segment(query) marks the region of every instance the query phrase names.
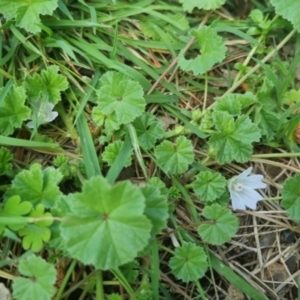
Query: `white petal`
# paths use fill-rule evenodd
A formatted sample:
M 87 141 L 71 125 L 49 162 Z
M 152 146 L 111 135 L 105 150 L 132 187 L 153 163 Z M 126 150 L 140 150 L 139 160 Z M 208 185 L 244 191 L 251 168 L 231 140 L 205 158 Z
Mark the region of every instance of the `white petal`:
M 245 202 L 245 205 L 250 208 L 252 209 L 256 209 L 257 203 L 258 201 L 263 200 L 263 197 L 256 191 L 252 189 L 243 189 L 242 196 Z
M 244 171 L 237 176 L 236 178 L 241 179 L 246 178 L 251 172 L 253 168 L 251 167 L 250 167 Z
M 232 206 L 233 210 L 238 210 L 236 209 L 245 210 L 246 208 L 246 207 L 244 199 L 239 192 L 230 191 L 231 200 L 232 202 Z
M 33 121 L 30 121 L 26 123 L 26 126 L 32 129 L 34 128 L 34 126 Z
M 244 186 L 246 186 L 253 189 L 264 188 L 266 188 L 267 185 L 266 184 L 262 182 L 263 176 L 261 175 L 253 175 L 246 178 L 239 180 L 239 184 L 240 183 Z
M 47 118 L 44 119 L 43 122 L 44 123 L 50 122 L 54 120 L 58 115 L 58 112 L 54 111 L 55 112 L 51 112 L 48 116 L 47 114 Z

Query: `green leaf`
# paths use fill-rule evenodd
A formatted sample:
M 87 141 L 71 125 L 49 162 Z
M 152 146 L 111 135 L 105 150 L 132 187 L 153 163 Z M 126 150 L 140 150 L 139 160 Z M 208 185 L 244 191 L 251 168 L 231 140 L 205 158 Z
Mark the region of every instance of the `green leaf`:
M 8 199 L 4 206 L 4 208 L 1 208 L 0 213 L 0 218 L 4 217 L 6 218 L 23 216 L 27 214 L 31 211 L 32 207 L 31 203 L 27 201 L 21 202 L 20 196 L 16 195 Z M 26 219 L 21 220 L 20 218 L 20 222 L 16 223 L 8 224 L 7 225 L 10 229 L 16 231 L 25 226 L 27 223 Z M 5 227 L 5 225 L 4 224 L 0 224 L 0 234 L 4 231 Z
M 58 185 L 62 178 L 63 177 L 60 171 L 51 167 L 41 170 L 41 165 L 36 163 L 36 164 L 31 165 L 29 170 L 23 170 L 15 176 L 11 186 L 7 190 L 5 194 L 5 198 L 8 198 L 14 195 L 19 195 L 22 201 L 28 201 L 35 205 L 41 202 L 46 208 L 51 207 L 60 199 L 61 195 Z
M 266 137 L 268 141 L 272 141 L 276 133 L 277 133 L 280 122 L 280 116 L 272 111 L 268 109 L 267 110 L 264 106 L 260 109 L 258 109 L 256 117 L 256 122 L 261 130 L 261 134 Z
M 53 222 L 51 213 L 45 212 L 45 208 L 42 204 L 38 204 L 35 209 L 33 209 L 29 216 L 32 218 L 45 218 L 45 220 L 37 221 L 32 225 L 27 225 L 26 227 L 19 230 L 19 235 L 23 237 L 22 241 L 22 245 L 25 250 L 32 249 L 32 251 L 36 252 L 40 251 L 43 247 L 43 242 L 48 242 L 51 236 L 51 232 L 49 228 L 48 228 Z
M 41 25 L 40 15 L 52 15 L 53 11 L 57 8 L 57 0 L 53 0 L 41 1 L 40 0 L 22 1 L 1 0 L 0 6 L 0 10 L 2 14 L 3 14 L 7 21 L 14 18 L 16 19 L 16 25 L 34 34 L 41 31 Z
M 208 171 L 203 171 L 205 172 L 201 172 L 196 176 L 196 180 L 195 180 L 192 185 L 195 192 L 200 198 L 201 201 L 208 202 L 206 201 L 211 202 L 215 200 L 219 197 L 225 192 L 226 180 L 220 173 Z
M 102 159 L 110 166 L 112 166 L 116 159 L 124 144 L 124 142 L 120 140 L 118 140 L 114 142 L 105 147 L 105 149 L 102 154 Z M 127 167 L 131 165 L 132 163 L 131 157 L 129 156 L 126 160 L 124 164 L 124 167 Z
M 24 105 L 26 98 L 26 93 L 24 88 L 22 87 L 13 86 L 9 91 L 6 96 L 3 100 L 0 105 L 0 134 L 7 136 L 13 133 L 15 128 L 20 128 L 25 120 L 29 119 L 30 115 L 30 109 Z M 3 89 L 4 88 L 0 88 L 0 94 Z
M 179 2 L 183 4 L 183 10 L 185 11 L 192 12 L 193 9 L 196 8 L 207 10 L 215 10 L 219 8 L 224 4 L 226 0 L 179 0 Z
M 221 37 L 217 33 L 215 29 L 205 26 L 204 26 L 196 30 L 191 30 L 191 35 L 195 37 L 199 45 L 202 54 L 193 59 L 185 59 L 184 54 L 184 49 L 179 53 L 179 57 L 178 64 L 181 69 L 185 71 L 192 71 L 196 75 L 203 74 L 209 70 L 217 63 L 222 62 L 225 57 L 226 51 L 226 47 Z
M 258 102 L 257 96 L 249 92 L 248 92 L 244 94 L 233 94 L 233 93 L 225 95 L 226 96 L 216 98 L 217 101 L 215 106 L 214 107 L 214 111 L 220 111 L 227 112 L 231 115 L 236 116 L 240 114 L 242 109 L 243 109 L 253 104 Z
M 33 101 L 38 101 L 42 99 L 53 104 L 58 103 L 61 99 L 61 92 L 68 88 L 68 82 L 65 76 L 58 74 L 59 70 L 59 66 L 49 66 L 47 69 L 42 71 L 41 74 L 36 73 L 32 76 L 27 76 L 22 86 L 26 87 L 28 97 Z
M 99 108 L 104 115 L 108 115 L 115 114 L 118 124 L 126 124 L 132 122 L 135 118 L 139 116 L 143 113 L 145 108 L 146 102 L 143 96 L 144 93 L 142 87 L 138 82 L 134 81 L 129 77 L 123 74 L 113 71 L 109 71 L 102 76 L 100 80 L 101 88 L 97 92 L 98 98 L 97 102 Z
M 157 234 L 161 232 L 161 230 L 165 228 L 168 217 L 168 205 L 166 196 L 161 195 L 159 187 L 156 187 L 152 185 L 148 186 L 144 186 L 141 190 L 146 200 L 146 205 L 145 214 L 147 217 L 152 223 L 152 234 L 156 235 Z
M 193 147 L 191 141 L 187 139 L 187 138 L 183 136 L 179 136 L 176 140 L 175 145 L 169 141 L 164 141 L 159 145 L 155 149 L 155 155 L 159 164 L 165 173 L 178 174 L 184 173 L 188 169 L 188 165 L 192 163 L 194 159 Z
M 43 259 L 34 255 L 31 255 L 25 259 L 21 259 L 18 267 L 19 273 L 24 277 L 18 277 L 13 280 L 13 295 L 15 299 L 22 300 L 51 300 L 55 293 L 55 289 L 54 285 L 56 281 L 56 271 L 53 265 L 47 262 Z
M 213 117 L 217 132 L 212 135 L 209 141 L 210 146 L 216 150 L 216 158 L 220 164 L 229 163 L 234 160 L 238 162 L 244 162 L 248 161 L 252 153 L 252 147 L 251 143 L 255 141 L 259 141 L 260 137 L 260 131 L 256 125 L 252 123 L 249 117 L 245 115 L 240 116 L 234 122 L 234 118 L 226 112 L 218 112 L 214 112 Z
M 185 282 L 194 281 L 199 279 L 204 276 L 208 268 L 207 256 L 203 248 L 192 243 L 185 243 L 180 247 L 176 248 L 174 257 L 170 258 L 169 265 L 173 274 L 179 279 Z
M 12 160 L 13 156 L 9 151 L 7 148 L 1 147 L 0 150 L 0 176 L 8 173 L 12 169 L 12 165 L 10 161 Z
M 158 177 L 153 177 L 149 179 L 147 183 L 148 186 L 153 186 L 159 188 L 161 195 L 166 196 L 164 197 L 168 197 L 169 193 L 168 189 L 166 187 L 165 183 Z
M 139 188 L 128 181 L 120 182 L 114 186 L 110 186 L 106 179 L 97 176 L 92 178 L 84 183 L 82 193 L 71 194 L 67 197 L 71 212 L 61 224 L 61 234 L 65 242 L 66 249 L 72 257 L 80 260 L 85 264 L 92 264 L 96 267 L 104 270 L 114 268 L 133 260 L 137 255 L 148 243 L 150 237 L 151 227 L 151 223 L 144 214 L 145 204 L 145 199 Z
M 203 215 L 208 221 L 198 227 L 198 232 L 204 242 L 209 243 L 215 245 L 220 245 L 224 243 L 229 241 L 236 233 L 238 229 L 239 224 L 238 219 L 228 208 L 221 206 L 217 204 L 213 204 L 212 206 L 206 206 L 203 210 Z
M 135 127 L 138 138 L 138 140 L 141 146 L 146 150 L 153 148 L 157 140 L 163 138 L 164 134 L 163 123 L 156 118 L 153 114 L 149 113 L 144 113 L 144 114 L 134 120 L 133 125 Z
M 103 125 L 104 123 L 105 130 L 106 130 L 111 133 L 114 131 L 116 131 L 120 128 L 120 124 L 118 122 L 115 114 L 105 115 L 104 115 L 101 110 L 98 106 L 94 106 L 92 110 L 92 118 L 96 125 L 97 126 L 99 127 Z
M 300 0 L 270 0 L 271 3 L 275 8 L 276 13 L 286 19 L 290 21 L 298 32 L 300 32 L 300 22 L 299 18 L 300 4 Z
M 298 174 L 286 180 L 284 183 L 282 191 L 282 197 L 283 199 L 281 203 L 282 207 L 287 210 L 291 217 L 292 218 L 296 220 L 300 220 L 300 174 Z

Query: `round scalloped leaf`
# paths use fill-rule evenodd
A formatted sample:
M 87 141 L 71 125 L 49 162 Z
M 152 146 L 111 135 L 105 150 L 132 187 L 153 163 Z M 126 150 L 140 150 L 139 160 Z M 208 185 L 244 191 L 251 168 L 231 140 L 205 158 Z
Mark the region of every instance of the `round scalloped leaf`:
M 139 188 L 128 181 L 121 182 L 111 186 L 103 177 L 94 177 L 84 183 L 82 193 L 71 194 L 66 198 L 71 210 L 61 225 L 61 235 L 65 242 L 66 249 L 72 257 L 78 259 L 85 264 L 92 264 L 97 268 L 105 270 L 117 267 L 133 260 L 137 255 L 148 243 L 152 227 L 150 222 L 144 213 L 145 207 L 145 199 Z
M 14 195 L 19 195 L 22 201 L 26 200 L 30 202 L 35 205 L 39 203 L 43 203 L 47 208 L 51 207 L 60 199 L 61 195 L 58 185 L 62 178 L 62 174 L 59 170 L 52 167 L 48 167 L 42 170 L 41 165 L 37 163 L 31 165 L 29 170 L 23 170 L 15 176 L 11 186 L 7 190 L 5 194 L 6 199 Z
M 209 243 L 215 245 L 220 245 L 230 240 L 236 233 L 238 229 L 239 222 L 237 217 L 227 208 L 221 206 L 217 204 L 214 204 L 210 206 L 206 206 L 203 210 L 203 216 L 209 220 L 204 223 L 198 227 L 198 232 L 204 242 Z
M 152 223 L 153 229 L 152 227 L 152 232 L 154 235 L 160 233 L 161 230 L 165 228 L 168 217 L 168 208 L 167 197 L 162 195 L 161 196 L 160 189 L 161 188 L 150 185 L 142 188 L 142 192 L 146 200 L 146 204 L 145 215 L 149 218 Z
M 298 174 L 293 177 L 286 180 L 284 183 L 282 191 L 282 197 L 283 199 L 281 203 L 282 207 L 285 208 L 290 215 L 292 219 L 300 220 L 300 174 Z
M 105 149 L 103 153 L 102 152 L 102 157 L 103 161 L 107 162 L 108 166 L 112 166 L 114 162 L 117 157 L 123 146 L 124 142 L 120 140 L 118 140 L 114 142 L 105 147 Z M 124 167 L 127 167 L 131 165 L 132 163 L 131 156 L 128 156 L 125 162 L 124 163 Z
M 300 21 L 299 17 L 300 5 L 300 1 L 298 0 L 270 0 L 271 3 L 275 8 L 276 13 L 286 19 L 290 21 L 298 32 L 300 32 Z
M 111 71 L 104 74 L 100 80 L 101 88 L 97 92 L 98 98 L 97 102 L 99 108 L 104 115 L 109 115 L 115 113 L 118 124 L 127 124 L 133 121 L 137 117 L 143 113 L 145 109 L 146 102 L 143 96 L 144 92 L 142 86 L 138 82 L 134 81 L 129 77 L 114 71 Z
M 175 144 L 169 141 L 164 141 L 159 145 L 155 149 L 155 155 L 157 159 L 159 165 L 163 170 L 164 172 L 172 174 L 180 174 L 186 172 L 188 168 L 188 165 L 192 163 L 194 159 L 194 155 L 193 148 L 192 144 L 190 140 L 183 136 L 179 136 L 176 140 Z
M 184 54 L 184 49 L 179 53 L 179 57 L 178 64 L 181 69 L 185 71 L 192 71 L 196 75 L 203 74 L 209 70 L 217 63 L 222 62 L 225 57 L 226 51 L 226 47 L 224 43 L 222 38 L 218 35 L 215 29 L 205 26 L 204 26 L 196 30 L 192 30 L 191 33 L 196 39 L 200 47 L 201 53 L 200 55 L 193 59 L 185 59 Z
M 196 176 L 196 180 L 195 180 L 192 185 L 195 192 L 200 198 L 201 201 L 207 201 L 211 202 L 218 198 L 219 197 L 225 192 L 226 180 L 220 173 L 208 171 L 203 171 L 205 172 L 201 172 Z
M 56 281 L 56 271 L 53 265 L 47 262 L 41 258 L 34 255 L 31 255 L 25 259 L 21 259 L 18 269 L 21 275 L 25 277 L 17 277 L 13 282 L 13 295 L 15 299 L 22 300 L 35 300 L 40 299 L 47 300 L 51 300 L 55 292 L 54 284 Z
M 226 0 L 196 0 L 198 1 L 192 0 L 179 0 L 179 2 L 183 4 L 183 10 L 185 11 L 192 12 L 193 9 L 197 7 L 197 8 L 207 10 L 214 10 L 219 8 L 224 4 Z
M 163 138 L 164 134 L 163 123 L 154 116 L 153 114 L 149 113 L 145 113 L 142 115 L 133 122 L 133 126 L 135 127 L 139 142 L 142 147 L 146 150 L 153 148 L 157 140 Z
M 208 267 L 207 256 L 203 248 L 192 243 L 185 243 L 180 247 L 176 248 L 174 257 L 170 258 L 169 265 L 173 274 L 179 279 L 186 282 L 197 280 L 204 276 L 206 271 Z
M 27 225 L 26 227 L 19 229 L 19 235 L 23 237 L 22 241 L 22 245 L 25 250 L 32 249 L 32 251 L 36 252 L 40 251 L 43 247 L 43 242 L 48 242 L 51 236 L 51 232 L 49 228 L 48 228 L 53 222 L 51 213 L 47 212 L 45 214 L 45 208 L 42 204 L 38 204 L 35 209 L 32 210 L 29 216 L 33 218 L 45 218 L 45 220 L 35 222 L 35 224 Z

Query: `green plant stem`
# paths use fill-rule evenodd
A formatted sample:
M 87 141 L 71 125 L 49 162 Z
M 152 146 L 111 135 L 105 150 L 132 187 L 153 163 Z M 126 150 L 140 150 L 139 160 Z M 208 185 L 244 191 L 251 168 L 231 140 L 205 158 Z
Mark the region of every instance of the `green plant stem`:
M 278 153 L 262 154 L 256 154 L 251 156 L 251 158 L 278 158 L 289 157 L 287 158 L 296 157 L 300 157 L 300 153 L 296 152 L 298 153 Z
M 99 300 L 105 300 L 104 294 L 103 283 L 103 275 L 101 270 L 100 270 L 95 274 L 96 278 L 96 299 Z
M 72 273 L 77 263 L 76 259 L 75 261 L 74 259 L 68 268 L 66 275 L 65 275 L 63 280 L 57 292 L 54 300 L 60 300 L 63 292 Z

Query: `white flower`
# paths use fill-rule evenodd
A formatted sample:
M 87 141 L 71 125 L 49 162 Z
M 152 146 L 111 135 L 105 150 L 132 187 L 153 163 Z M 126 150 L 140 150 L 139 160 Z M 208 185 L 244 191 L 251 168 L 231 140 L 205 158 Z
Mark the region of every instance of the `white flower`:
M 263 175 L 254 175 L 248 176 L 252 170 L 252 167 L 249 168 L 237 176 L 233 177 L 229 182 L 228 186 L 231 198 L 233 210 L 239 209 L 244 211 L 247 207 L 255 210 L 258 201 L 263 200 L 263 197 L 254 189 L 265 188 L 266 184 L 262 182 Z
M 34 128 L 35 126 L 34 125 L 36 124 L 38 128 L 39 125 L 53 121 L 58 115 L 57 111 L 52 111 L 54 107 L 54 104 L 40 100 L 34 104 L 33 109 L 33 113 L 30 121 L 26 124 L 29 128 Z

